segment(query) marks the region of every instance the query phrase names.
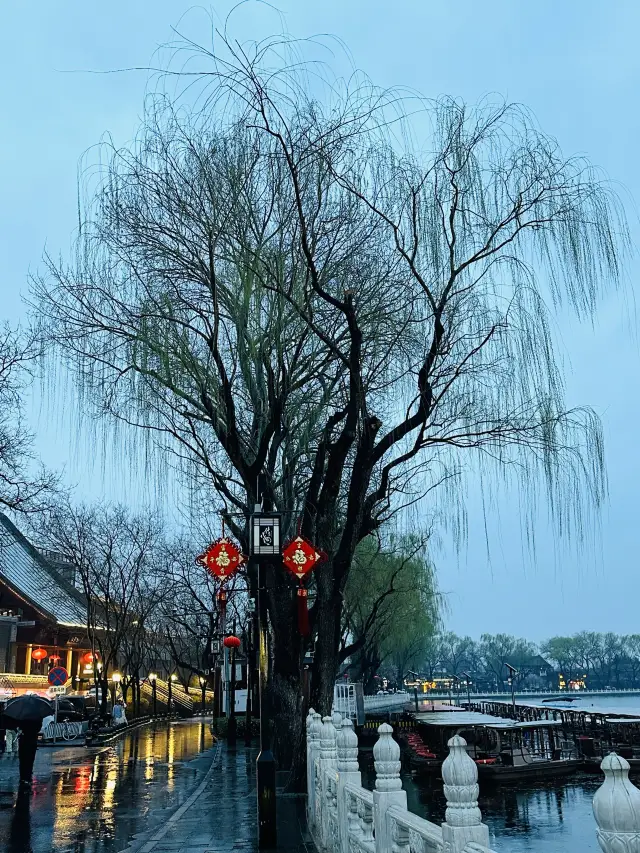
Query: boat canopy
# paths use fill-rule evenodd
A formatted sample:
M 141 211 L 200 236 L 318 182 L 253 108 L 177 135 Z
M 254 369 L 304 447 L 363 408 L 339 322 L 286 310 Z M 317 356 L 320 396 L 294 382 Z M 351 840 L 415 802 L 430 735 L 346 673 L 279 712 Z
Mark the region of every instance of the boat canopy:
M 558 727 L 562 725 L 562 721 L 546 720 L 521 722 L 506 718 L 501 718 L 477 712 L 461 712 L 453 715 L 449 712 L 415 713 L 416 722 L 435 727 L 447 727 L 459 729 L 477 727 L 484 727 L 502 730 L 515 730 Z

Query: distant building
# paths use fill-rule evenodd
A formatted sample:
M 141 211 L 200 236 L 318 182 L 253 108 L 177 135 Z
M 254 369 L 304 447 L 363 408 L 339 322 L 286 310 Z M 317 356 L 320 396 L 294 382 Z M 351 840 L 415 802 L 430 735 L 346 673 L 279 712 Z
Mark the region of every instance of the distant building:
M 79 679 L 90 677 L 81 658 L 90 649 L 86 629 L 86 604 L 83 594 L 74 586 L 74 573 L 61 555 L 37 550 L 4 514 L 0 512 L 0 673 L 37 674 L 45 676 L 53 663 L 64 665 L 78 686 Z M 32 659 L 32 651 L 37 648 L 43 648 L 47 653 L 39 662 Z

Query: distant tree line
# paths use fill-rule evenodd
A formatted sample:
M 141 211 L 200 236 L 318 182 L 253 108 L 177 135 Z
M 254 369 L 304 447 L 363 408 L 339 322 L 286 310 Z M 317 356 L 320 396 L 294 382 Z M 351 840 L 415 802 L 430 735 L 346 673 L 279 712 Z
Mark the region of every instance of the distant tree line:
M 509 674 L 506 663 L 519 670 L 513 681 L 517 688 L 558 688 L 563 681 L 568 687 L 571 682 L 584 682 L 587 687 L 595 689 L 640 687 L 640 634 L 624 635 L 583 631 L 570 636 L 555 636 L 539 644 L 506 634 L 484 634 L 477 640 L 450 632 L 435 633 L 428 641 L 420 670 L 421 675 L 431 680 L 441 677 L 458 677 L 464 680 L 467 674 L 471 676 L 474 687 L 481 689 L 502 689 L 508 686 Z

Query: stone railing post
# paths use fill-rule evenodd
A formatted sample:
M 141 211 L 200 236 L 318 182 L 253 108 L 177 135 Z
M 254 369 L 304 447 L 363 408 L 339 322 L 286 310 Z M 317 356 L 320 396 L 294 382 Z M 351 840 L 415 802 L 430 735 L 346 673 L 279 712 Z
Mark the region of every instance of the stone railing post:
M 442 826 L 444 848 L 447 853 L 462 853 L 467 844 L 471 842 L 487 847 L 489 843 L 488 827 L 482 823 L 481 811 L 478 806 L 478 797 L 479 791 L 477 766 L 467 753 L 465 739 L 459 736 L 455 736 L 448 741 L 450 753 L 442 765 L 442 775 L 444 783 L 444 793 L 447 803 L 445 821 Z
M 329 831 L 329 820 L 328 810 L 330 794 L 330 782 L 328 774 L 331 770 L 335 771 L 337 763 L 336 740 L 336 731 L 331 716 L 324 716 L 322 720 L 320 746 L 319 769 L 320 778 L 317 790 L 316 815 L 316 823 L 322 848 L 326 850 L 328 848 L 330 836 Z
M 320 732 L 322 724 L 320 715 L 311 708 L 307 720 L 307 817 L 310 828 L 313 825 L 315 816 L 316 781 L 316 759 L 318 758 L 320 750 Z
M 345 790 L 345 786 L 350 783 L 361 787 L 361 775 L 358 762 L 358 739 L 353 727 L 352 720 L 347 718 L 342 720 L 340 730 L 336 736 L 338 777 L 337 788 L 337 809 L 340 845 L 340 853 L 349 853 L 349 847 L 350 811 Z
M 600 763 L 606 779 L 596 793 L 593 802 L 593 809 L 596 822 L 598 826 L 597 835 L 598 842 L 604 853 L 640 853 L 640 790 L 631 783 L 628 777 L 630 766 L 626 760 L 615 753 L 610 753 Z
M 376 853 L 389 853 L 392 849 L 392 828 L 387 820 L 387 809 L 392 806 L 407 809 L 407 794 L 402 788 L 400 776 L 400 748 L 398 744 L 393 738 L 393 728 L 384 722 L 378 729 L 379 738 L 375 745 L 373 750 L 376 779 L 373 795 L 375 843 Z

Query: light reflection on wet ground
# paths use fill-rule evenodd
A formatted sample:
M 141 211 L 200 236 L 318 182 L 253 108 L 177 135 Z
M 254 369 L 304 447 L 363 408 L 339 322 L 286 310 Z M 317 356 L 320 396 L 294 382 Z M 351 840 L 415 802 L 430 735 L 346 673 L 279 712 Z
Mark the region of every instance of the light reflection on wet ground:
M 210 764 L 212 740 L 207 721 L 185 721 L 148 727 L 132 732 L 100 751 L 77 747 L 38 750 L 34 772 L 34 793 L 27 805 L 16 804 L 18 773 L 17 758 L 0 758 L 0 850 L 7 853 L 115 853 L 124 849 L 131 837 L 159 823 L 185 800 Z

